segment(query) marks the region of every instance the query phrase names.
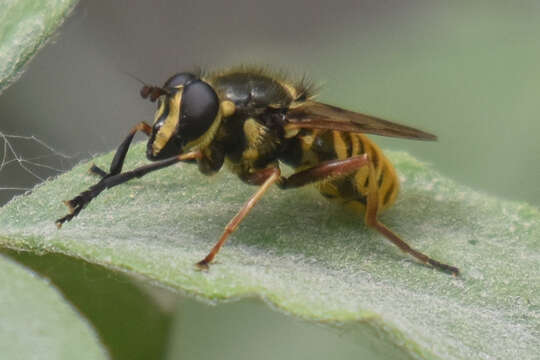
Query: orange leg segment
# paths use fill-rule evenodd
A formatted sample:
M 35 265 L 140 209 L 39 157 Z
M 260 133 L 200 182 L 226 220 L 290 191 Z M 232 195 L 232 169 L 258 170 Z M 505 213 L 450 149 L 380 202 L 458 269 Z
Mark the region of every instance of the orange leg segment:
M 200 269 L 208 269 L 208 265 L 214 258 L 229 237 L 237 228 L 241 222 L 270 187 L 280 179 L 280 172 L 279 168 L 274 168 L 271 172 L 267 169 L 261 170 L 269 173 L 268 176 L 257 191 L 244 205 L 234 218 L 226 226 L 220 238 L 206 257 L 196 264 Z
M 321 163 L 313 167 L 296 173 L 287 178 L 281 176 L 280 168 L 268 168 L 262 169 L 254 173 L 242 176 L 243 180 L 250 184 L 261 185 L 259 189 L 242 208 L 238 213 L 227 225 L 223 233 L 218 241 L 207 256 L 203 260 L 196 264 L 200 269 L 208 269 L 208 265 L 214 258 L 228 238 L 236 229 L 240 223 L 272 184 L 277 183 L 278 186 L 283 189 L 293 188 L 302 186 L 331 177 L 345 176 L 355 171 L 368 163 L 367 155 L 363 155 L 357 156 L 342 160 L 333 160 Z
M 459 269 L 453 266 L 448 265 L 435 260 L 420 252 L 412 248 L 397 235 L 388 228 L 377 219 L 379 198 L 377 193 L 378 189 L 376 185 L 376 176 L 373 164 L 370 162 L 369 180 L 368 191 L 366 202 L 366 207 L 365 220 L 366 224 L 376 230 L 405 252 L 411 255 L 422 262 L 430 265 L 439 270 L 450 273 L 455 276 L 459 276 Z

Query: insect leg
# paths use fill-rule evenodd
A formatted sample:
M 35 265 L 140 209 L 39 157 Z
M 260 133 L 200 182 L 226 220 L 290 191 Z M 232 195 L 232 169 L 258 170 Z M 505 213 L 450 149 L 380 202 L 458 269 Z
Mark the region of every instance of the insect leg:
M 279 184 L 280 188 L 285 189 L 300 187 L 312 183 L 320 181 L 325 179 L 345 176 L 352 173 L 368 163 L 368 158 L 366 154 L 363 155 L 355 156 L 342 160 L 332 160 L 320 163 L 318 165 L 296 173 L 287 178 L 281 177 Z
M 375 169 L 371 161 L 369 164 L 370 167 L 368 185 L 368 192 L 366 202 L 366 206 L 365 221 L 367 225 L 378 231 L 403 251 L 411 255 L 424 263 L 426 263 L 442 271 L 451 273 L 455 276 L 459 275 L 459 269 L 453 266 L 447 265 L 435 260 L 420 252 L 412 248 L 396 234 L 379 221 L 377 217 L 379 200 Z
M 100 194 L 104 190 L 124 183 L 134 178 L 139 178 L 149 173 L 169 166 L 181 161 L 194 159 L 202 157 L 201 152 L 197 151 L 195 152 L 191 152 L 160 161 L 145 165 L 130 171 L 114 175 L 109 175 L 103 178 L 99 182 L 69 201 L 63 201 L 69 209 L 70 213 L 59 219 L 55 222 L 58 228 L 60 228 L 64 222 L 69 221 L 79 213 L 89 202 Z
M 341 176 L 346 175 L 353 172 L 360 167 L 366 165 L 368 161 L 366 155 L 362 155 L 343 160 L 335 160 L 324 162 L 316 166 L 297 173 L 292 175 L 288 178 L 281 177 L 279 168 L 269 168 L 263 169 L 251 174 L 241 175 L 242 180 L 253 185 L 262 185 L 259 189 L 242 208 L 232 220 L 227 225 L 223 233 L 208 255 L 196 265 L 202 269 L 207 269 L 209 264 L 214 258 L 227 239 L 236 229 L 245 217 L 270 186 L 276 182 L 282 189 L 298 187 L 330 177 Z
M 266 175 L 267 176 L 257 191 L 244 205 L 231 221 L 226 226 L 220 238 L 205 258 L 196 264 L 201 269 L 208 269 L 208 265 L 214 258 L 227 239 L 237 228 L 241 222 L 271 185 L 277 182 L 280 178 L 280 172 L 279 168 L 272 168 L 270 169 L 264 169 L 259 172 L 252 174 L 254 178 L 253 183 L 260 180 L 262 176 Z M 264 174 L 261 176 L 260 173 Z
M 123 164 L 130 145 L 135 134 L 139 131 L 143 132 L 150 137 L 152 130 L 151 126 L 144 122 L 140 122 L 133 127 L 130 131 L 128 135 L 124 140 L 119 146 L 111 163 L 109 173 L 94 165 L 90 168 L 90 172 L 99 176 L 103 178 L 108 176 L 112 176 L 120 173 L 122 169 Z

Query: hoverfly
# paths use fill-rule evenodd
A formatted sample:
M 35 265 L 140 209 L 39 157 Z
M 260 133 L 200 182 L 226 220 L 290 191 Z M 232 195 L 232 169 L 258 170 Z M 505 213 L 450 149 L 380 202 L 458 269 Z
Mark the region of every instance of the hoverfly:
M 267 190 L 274 184 L 284 190 L 312 184 L 327 198 L 342 202 L 364 214 L 365 223 L 383 235 L 402 250 L 422 262 L 443 271 L 458 275 L 458 268 L 437 261 L 414 249 L 378 220 L 378 214 L 393 204 L 399 191 L 399 181 L 393 166 L 376 144 L 366 137 L 363 133 L 419 140 L 437 140 L 435 135 L 367 115 L 350 111 L 315 101 L 310 87 L 304 80 L 296 83 L 262 69 L 241 67 L 225 71 L 203 74 L 183 72 L 173 75 L 161 87 L 144 85 L 140 92 L 142 97 L 158 104 L 153 125 L 142 122 L 135 125 L 118 148 L 108 173 L 94 165 L 90 170 L 102 178 L 99 182 L 66 203 L 71 213 L 55 221 L 58 227 L 70 220 L 104 190 L 182 161 L 196 163 L 201 173 L 211 175 L 220 170 L 224 164 L 244 182 L 260 187 L 225 227 L 223 234 L 205 258 L 196 265 L 205 270 L 228 238 Z M 137 132 L 142 132 L 149 137 L 146 152 L 147 158 L 154 162 L 130 171 L 122 172 L 123 163 L 132 139 Z M 281 176 L 280 163 L 286 163 L 296 170 L 290 177 Z

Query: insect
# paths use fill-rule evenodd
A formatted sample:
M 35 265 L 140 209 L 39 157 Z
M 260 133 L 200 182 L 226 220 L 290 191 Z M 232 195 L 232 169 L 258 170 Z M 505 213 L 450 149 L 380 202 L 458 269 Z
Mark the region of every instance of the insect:
M 196 264 L 199 268 L 206 269 L 228 238 L 269 188 L 274 184 L 283 189 L 290 189 L 312 184 L 327 198 L 342 202 L 362 213 L 366 224 L 379 232 L 402 250 L 422 262 L 442 271 L 458 275 L 458 268 L 439 262 L 414 249 L 378 220 L 379 213 L 393 205 L 399 190 L 399 181 L 393 166 L 377 145 L 363 134 L 371 134 L 419 140 L 436 140 L 435 135 L 367 115 L 350 111 L 315 101 L 311 88 L 306 81 L 293 82 L 263 69 L 242 67 L 206 74 L 185 72 L 173 75 L 161 86 L 144 85 L 140 92 L 142 97 L 158 104 L 152 126 L 143 121 L 135 125 L 118 148 L 107 173 L 95 165 L 89 170 L 102 178 L 99 182 L 66 203 L 71 213 L 55 221 L 58 227 L 75 216 L 104 190 L 182 161 L 196 163 L 201 173 L 211 175 L 219 171 L 224 164 L 245 183 L 258 186 L 258 189 L 226 226 L 222 235 L 206 257 Z M 123 163 L 133 138 L 138 131 L 149 136 L 146 152 L 147 158 L 153 162 L 130 171 L 122 172 Z M 286 178 L 281 174 L 280 163 L 289 164 L 296 172 Z

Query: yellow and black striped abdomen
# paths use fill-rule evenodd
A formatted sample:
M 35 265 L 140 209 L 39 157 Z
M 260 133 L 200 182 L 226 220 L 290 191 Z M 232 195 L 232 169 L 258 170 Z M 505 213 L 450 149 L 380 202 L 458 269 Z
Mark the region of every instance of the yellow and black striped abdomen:
M 399 191 L 399 180 L 393 166 L 376 144 L 362 134 L 327 130 L 322 131 L 314 130 L 298 136 L 302 144 L 303 156 L 303 167 L 314 166 L 320 162 L 337 159 L 341 160 L 351 157 L 367 153 L 373 165 L 378 191 L 379 211 L 385 210 L 393 204 Z M 365 166 L 348 176 L 323 181 L 316 184 L 321 194 L 328 198 L 342 202 L 353 208 L 361 211 L 365 209 L 366 197 L 369 185 L 369 175 L 370 167 Z

